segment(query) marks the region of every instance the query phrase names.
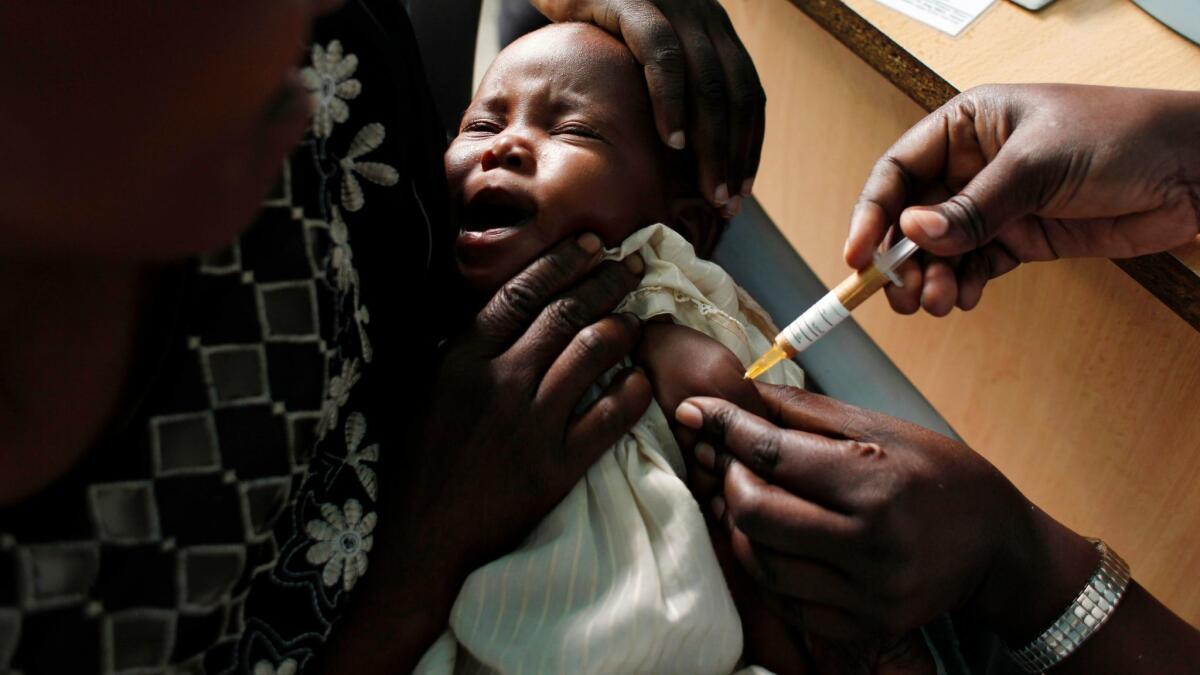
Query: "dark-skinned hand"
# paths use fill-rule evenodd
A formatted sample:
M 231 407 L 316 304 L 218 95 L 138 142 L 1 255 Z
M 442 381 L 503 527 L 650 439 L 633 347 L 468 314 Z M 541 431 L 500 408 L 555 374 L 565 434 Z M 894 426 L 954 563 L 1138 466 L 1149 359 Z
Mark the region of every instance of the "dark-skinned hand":
M 657 128 L 663 141 L 677 150 L 690 145 L 698 161 L 700 193 L 730 216 L 739 211 L 742 198 L 750 195 L 758 167 L 765 126 L 765 96 L 752 60 L 739 39 L 723 7 L 715 0 L 530 0 L 535 7 L 553 21 L 588 21 L 621 38 L 644 68 Z
M 992 465 L 961 443 L 909 423 L 794 388 L 757 385 L 769 412 L 762 418 L 718 398 L 690 398 L 677 409 L 677 421 L 701 434 L 716 450 L 697 450 L 697 459 L 720 477 L 720 493 L 711 495 L 710 506 L 725 522 L 735 555 L 758 582 L 773 593 L 785 620 L 815 635 L 837 640 L 899 637 L 951 609 L 967 608 L 1003 634 L 1020 636 L 1030 626 L 1044 627 L 1071 601 L 1099 558 L 1090 544 L 1034 508 Z M 1047 590 L 1048 579 L 1063 581 Z
M 743 660 L 782 675 L 808 673 L 865 673 L 917 675 L 932 671 L 924 641 L 919 631 L 881 641 L 834 642 L 796 631 L 782 619 L 781 603 L 771 590 L 759 587 L 739 563 L 724 522 L 705 509 L 713 546 L 742 620 L 744 639 Z M 744 379 L 745 366 L 736 355 L 717 341 L 693 329 L 666 322 L 648 321 L 633 359 L 645 369 L 652 385 L 655 399 L 664 410 L 674 410 L 682 401 L 693 396 L 717 397 L 763 417 L 770 413 L 754 382 Z M 711 497 L 721 491 L 720 478 L 710 470 L 716 457 L 711 445 L 695 450 L 697 432 L 677 423 L 672 427 L 687 462 L 689 484 L 695 493 Z
M 509 550 L 554 507 L 602 453 L 634 425 L 651 403 L 651 387 L 644 374 L 628 369 L 617 375 L 600 397 L 581 412 L 574 409 L 593 383 L 630 353 L 641 335 L 641 322 L 632 316 L 609 314 L 639 281 L 643 263 L 636 257 L 623 263 L 601 262 L 600 238 L 588 234 L 555 247 L 503 286 L 477 316 L 470 329 L 444 347 L 429 398 L 404 446 L 381 471 L 380 523 L 365 590 L 326 654 L 325 672 L 407 672 L 446 624 L 450 608 L 468 572 Z
M 888 298 L 896 312 L 911 313 L 922 307 L 932 315 L 944 316 L 956 306 L 967 311 L 977 305 L 987 281 L 1013 270 L 1021 263 L 1075 257 L 1125 258 L 1169 250 L 1194 240 L 1200 232 L 1200 93 L 1067 85 L 993 85 L 972 89 L 950 100 L 903 135 L 874 167 L 854 210 L 844 251 L 847 264 L 861 270 L 881 243 L 907 235 L 926 252 L 899 268 L 904 287 L 888 286 Z

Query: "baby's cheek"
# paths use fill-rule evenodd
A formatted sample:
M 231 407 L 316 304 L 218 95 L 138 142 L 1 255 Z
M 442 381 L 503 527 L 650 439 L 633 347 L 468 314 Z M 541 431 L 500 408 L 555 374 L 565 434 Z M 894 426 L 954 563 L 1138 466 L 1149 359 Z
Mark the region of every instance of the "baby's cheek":
M 609 246 L 615 246 L 640 228 L 666 219 L 666 214 L 660 214 L 653 204 L 662 196 L 654 192 L 654 186 L 633 171 L 601 163 L 590 163 L 563 172 L 557 181 L 554 200 L 556 216 L 561 214 L 559 238 L 572 234 L 588 231 L 595 233 Z
M 456 140 L 449 147 L 443 157 L 445 171 L 451 194 L 457 194 L 461 192 L 466 179 L 470 172 L 471 168 L 477 164 L 478 153 L 470 145 Z

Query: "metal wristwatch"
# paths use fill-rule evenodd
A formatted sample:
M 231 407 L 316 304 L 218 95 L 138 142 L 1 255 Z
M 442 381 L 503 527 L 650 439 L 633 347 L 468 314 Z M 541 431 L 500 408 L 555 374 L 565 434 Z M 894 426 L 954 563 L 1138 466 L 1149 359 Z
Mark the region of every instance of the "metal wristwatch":
M 1027 645 L 1008 652 L 1014 661 L 1028 673 L 1040 673 L 1060 662 L 1076 650 L 1105 624 L 1114 612 L 1130 581 L 1130 571 L 1126 562 L 1099 539 L 1088 539 L 1097 547 L 1101 557 L 1099 565 L 1083 589 L 1058 619 L 1039 636 Z

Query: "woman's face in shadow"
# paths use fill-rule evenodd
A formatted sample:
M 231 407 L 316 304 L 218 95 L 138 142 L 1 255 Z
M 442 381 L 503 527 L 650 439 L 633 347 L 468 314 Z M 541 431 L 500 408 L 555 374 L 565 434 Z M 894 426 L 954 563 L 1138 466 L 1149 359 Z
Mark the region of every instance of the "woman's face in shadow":
M 0 2 L 0 125 L 0 202 L 6 206 L 0 218 L 0 255 L 26 257 L 73 257 L 156 260 L 201 252 L 227 243 L 250 219 L 277 176 L 281 162 L 307 125 L 307 96 L 289 74 L 300 61 L 311 22 L 327 0 L 124 0 L 117 2 L 64 0 L 57 2 Z

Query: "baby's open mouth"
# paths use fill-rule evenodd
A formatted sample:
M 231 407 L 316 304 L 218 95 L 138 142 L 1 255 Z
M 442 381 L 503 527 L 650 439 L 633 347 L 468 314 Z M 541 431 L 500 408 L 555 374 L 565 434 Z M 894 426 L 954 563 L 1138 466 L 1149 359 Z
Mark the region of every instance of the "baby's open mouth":
M 517 227 L 532 219 L 536 212 L 535 204 L 530 200 L 522 196 L 505 190 L 485 189 L 477 193 L 466 207 L 463 217 L 462 230 L 470 232 L 481 232 L 489 230 Z

